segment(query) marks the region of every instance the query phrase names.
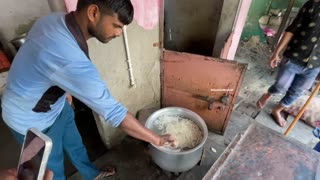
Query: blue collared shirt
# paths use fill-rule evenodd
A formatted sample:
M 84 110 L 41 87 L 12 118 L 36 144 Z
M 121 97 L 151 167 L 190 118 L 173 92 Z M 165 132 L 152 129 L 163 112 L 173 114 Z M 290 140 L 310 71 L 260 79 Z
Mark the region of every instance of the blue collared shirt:
M 17 53 L 9 72 L 7 85 L 2 98 L 2 117 L 8 126 L 17 132 L 24 135 L 28 129 L 32 127 L 43 130 L 51 126 L 62 110 L 65 103 L 65 93 L 60 97 L 50 106 L 50 110 L 46 112 L 36 112 L 33 110 L 46 91 L 51 87 L 56 86 L 69 93 L 84 103 L 93 110 L 102 116 L 113 126 L 119 126 L 124 119 L 128 110 L 112 97 L 105 83 L 100 76 L 95 66 L 80 48 L 75 39 L 67 27 L 65 20 L 65 14 L 61 13 L 56 13 L 42 18 L 36 22 L 28 34 L 27 40 Z

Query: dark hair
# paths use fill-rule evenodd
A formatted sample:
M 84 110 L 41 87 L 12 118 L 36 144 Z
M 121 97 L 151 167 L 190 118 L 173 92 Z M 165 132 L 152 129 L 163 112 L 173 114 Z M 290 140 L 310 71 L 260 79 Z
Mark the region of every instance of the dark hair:
M 134 10 L 130 0 L 78 0 L 77 9 L 77 11 L 79 11 L 83 9 L 92 4 L 94 4 L 98 6 L 101 12 L 101 13 L 113 16 L 115 12 L 118 16 L 118 20 L 119 18 L 120 22 L 126 25 L 130 24 L 132 22 L 133 18 Z

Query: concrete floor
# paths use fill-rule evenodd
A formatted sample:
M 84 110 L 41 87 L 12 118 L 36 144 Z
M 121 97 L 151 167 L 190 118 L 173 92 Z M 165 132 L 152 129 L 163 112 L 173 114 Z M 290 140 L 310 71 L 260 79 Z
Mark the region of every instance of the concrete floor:
M 245 131 L 248 126 L 252 123 L 260 123 L 280 133 L 284 132 L 286 128 L 280 128 L 273 120 L 270 115 L 271 110 L 276 104 L 280 100 L 281 96 L 273 98 L 263 110 L 259 111 L 255 108 L 255 104 L 259 97 L 264 93 L 274 80 L 276 72 L 268 68 L 268 58 L 270 54 L 267 47 L 246 43 L 242 43 L 238 51 L 236 59 L 239 62 L 248 63 L 249 67 L 242 85 L 237 102 L 234 107 L 229 123 L 223 136 L 214 133 L 210 133 L 207 141 L 204 147 L 204 153 L 201 162 L 191 170 L 183 173 L 178 176 L 163 171 L 155 165 L 145 153 L 145 143 L 128 137 L 119 145 L 107 151 L 93 162 L 100 168 L 110 165 L 117 167 L 117 174 L 109 179 L 133 180 L 137 179 L 142 180 L 146 179 L 151 180 L 164 180 L 171 179 L 196 180 L 201 179 L 239 132 Z M 0 160 L 1 158 L 0 168 L 13 167 L 16 165 L 20 149 L 11 136 L 6 126 L 0 121 L 0 129 L 1 133 L 0 144 L 2 148 L 0 150 Z M 290 138 L 294 139 L 312 148 L 319 140 L 312 135 L 313 128 L 302 122 L 299 122 L 290 134 Z M 74 180 L 83 179 L 76 173 L 67 179 Z M 140 120 L 143 122 L 149 112 L 145 111 L 144 115 L 140 115 Z M 289 116 L 287 127 L 294 118 Z M 91 150 L 88 149 L 90 155 Z

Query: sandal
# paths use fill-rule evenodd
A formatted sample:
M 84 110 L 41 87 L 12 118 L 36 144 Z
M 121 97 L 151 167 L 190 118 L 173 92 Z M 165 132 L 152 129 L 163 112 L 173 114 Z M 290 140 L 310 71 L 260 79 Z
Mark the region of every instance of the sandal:
M 110 177 L 114 175 L 115 175 L 116 171 L 117 170 L 113 167 L 109 166 L 110 167 L 107 167 L 99 173 L 97 177 L 96 176 L 95 180 L 105 180 Z

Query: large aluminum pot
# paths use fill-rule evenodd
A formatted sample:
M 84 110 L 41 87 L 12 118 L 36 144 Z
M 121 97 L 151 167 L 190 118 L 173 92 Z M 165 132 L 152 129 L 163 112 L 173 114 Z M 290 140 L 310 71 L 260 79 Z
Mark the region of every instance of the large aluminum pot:
M 178 107 L 167 107 L 169 108 L 164 108 L 157 111 L 152 114 L 147 120 L 145 125 L 147 128 L 155 131 L 156 127 L 154 127 L 154 122 L 160 117 L 164 115 L 174 116 L 178 116 L 189 119 L 195 122 L 199 127 L 203 133 L 203 138 L 200 144 L 194 148 L 186 151 L 176 152 L 178 151 L 172 151 L 168 149 L 151 144 L 150 146 L 150 150 L 153 161 L 162 169 L 171 172 L 178 173 L 186 171 L 191 169 L 200 161 L 202 154 L 204 144 L 208 136 L 208 132 L 207 127 L 204 121 L 200 116 L 193 112 L 187 109 Z

